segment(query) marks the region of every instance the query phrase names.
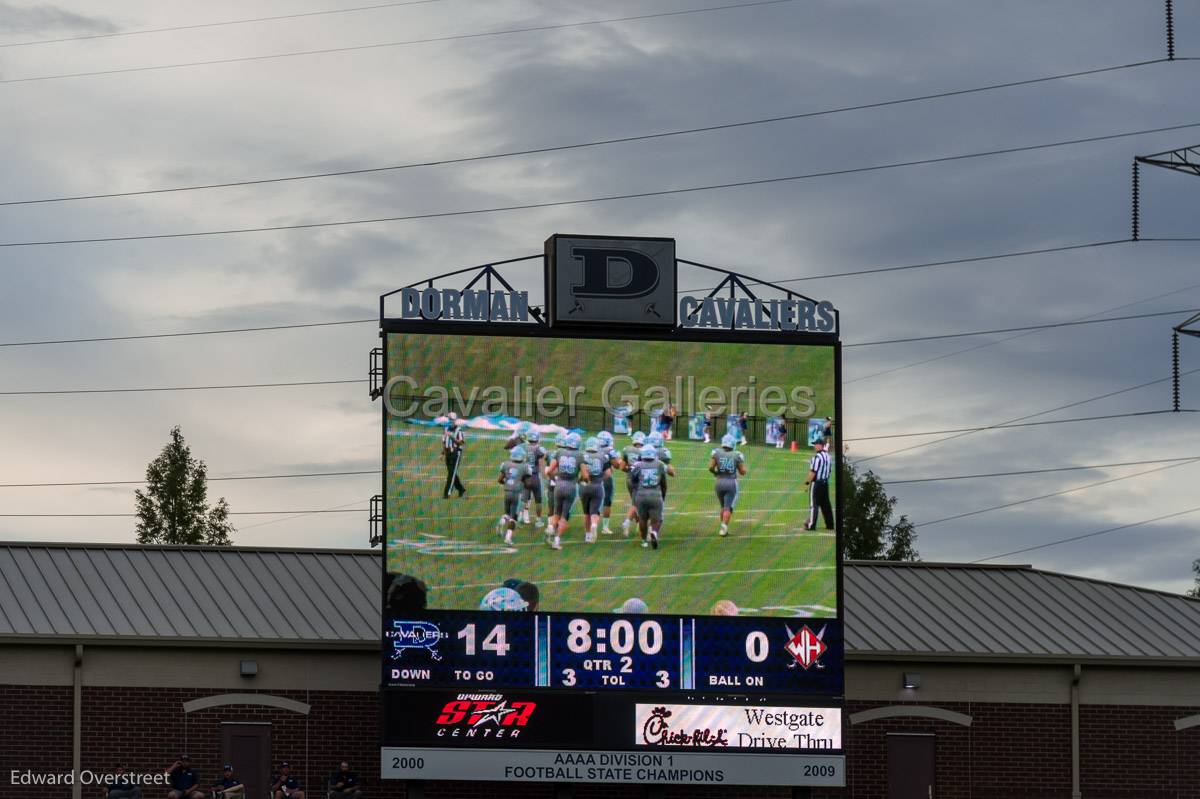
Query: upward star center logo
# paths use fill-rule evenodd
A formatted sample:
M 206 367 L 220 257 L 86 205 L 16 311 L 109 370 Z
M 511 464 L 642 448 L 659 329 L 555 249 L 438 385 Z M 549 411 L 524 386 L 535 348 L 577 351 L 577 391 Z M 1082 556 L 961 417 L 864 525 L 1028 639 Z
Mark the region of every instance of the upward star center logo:
M 806 624 L 799 632 L 794 635 L 785 647 L 786 651 L 806 670 L 818 661 L 821 655 L 827 650 L 827 645 Z
M 477 712 L 473 718 L 471 727 L 477 727 L 489 721 L 493 721 L 498 725 L 502 725 L 505 718 L 509 715 L 517 712 L 517 709 L 508 707 L 506 699 L 502 701 L 490 709 Z

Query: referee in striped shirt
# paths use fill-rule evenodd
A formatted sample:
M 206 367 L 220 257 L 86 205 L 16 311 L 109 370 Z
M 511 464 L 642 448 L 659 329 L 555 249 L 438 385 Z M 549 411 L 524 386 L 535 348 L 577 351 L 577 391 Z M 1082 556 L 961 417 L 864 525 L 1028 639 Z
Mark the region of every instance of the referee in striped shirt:
M 459 468 L 463 453 L 465 438 L 462 428 L 457 425 L 457 415 L 451 412 L 444 430 L 442 440 L 442 447 L 446 465 L 447 477 L 443 494 L 444 498 L 450 498 L 452 490 L 456 490 L 460 498 L 465 494 L 466 490 L 458 474 Z
M 805 482 L 810 494 L 810 506 L 808 518 L 804 526 L 805 530 L 815 530 L 819 512 L 824 516 L 825 530 L 834 530 L 833 513 L 829 492 L 829 480 L 833 461 L 826 450 L 826 441 L 819 440 L 813 444 L 815 452 L 810 461 L 808 474 Z

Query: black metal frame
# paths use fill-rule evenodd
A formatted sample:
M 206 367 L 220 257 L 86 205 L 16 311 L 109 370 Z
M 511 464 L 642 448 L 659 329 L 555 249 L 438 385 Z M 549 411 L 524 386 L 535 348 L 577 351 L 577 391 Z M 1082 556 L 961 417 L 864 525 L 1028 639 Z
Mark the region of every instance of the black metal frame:
M 477 273 L 459 291 L 474 290 L 481 280 L 489 296 L 489 319 L 491 308 L 490 300 L 494 284 L 497 283 L 510 293 L 516 291 L 511 284 L 495 267 L 527 261 L 543 257 L 542 253 L 497 261 L 459 269 L 448 272 L 423 280 L 412 283 L 381 295 L 379 301 L 379 316 L 381 323 L 387 318 L 386 309 L 387 299 L 406 289 L 419 288 L 439 288 L 434 283 L 473 272 Z M 546 324 L 546 315 L 542 307 L 530 306 L 530 312 L 541 326 Z M 440 320 L 426 320 L 435 323 Z

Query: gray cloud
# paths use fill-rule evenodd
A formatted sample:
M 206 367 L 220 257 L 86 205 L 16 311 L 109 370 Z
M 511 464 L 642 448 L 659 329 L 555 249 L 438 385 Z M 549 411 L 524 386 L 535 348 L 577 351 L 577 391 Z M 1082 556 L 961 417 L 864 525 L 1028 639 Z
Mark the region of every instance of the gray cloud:
M 808 3 L 392 50 L 3 87 L 13 120 L 0 133 L 6 199 L 436 159 L 826 108 L 1158 57 L 1163 50 L 1161 18 L 1125 3 L 969 4 L 924 0 L 912 3 Z M 1194 142 L 1198 133 L 1180 132 L 990 159 L 716 192 L 335 230 L 0 252 L 0 341 L 371 317 L 379 292 L 462 266 L 532 252 L 553 231 L 675 235 L 682 255 L 778 279 L 1127 236 L 1131 156 Z M 214 228 L 465 209 L 713 183 L 913 159 L 1188 122 L 1192 72 L 1179 63 L 931 102 L 716 133 L 513 159 L 295 184 L 2 210 L 0 241 Z M 0 399 L 0 481 L 118 479 L 139 474 L 177 422 L 214 473 L 245 473 L 379 462 L 379 408 L 353 387 L 90 398 Z M 840 306 L 847 342 L 1074 318 L 1197 283 L 1190 245 L 1145 244 L 797 285 Z M 1166 375 L 1169 320 L 1145 320 L 1040 333 L 846 386 L 845 424 L 851 436 L 992 423 Z M 376 331 L 368 326 L 0 352 L 5 385 L 22 388 L 247 382 L 362 376 Z M 17 48 L 3 54 L 4 73 L 16 76 L 321 47 L 589 18 L 593 5 L 510 1 L 450 17 L 435 4 L 387 14 L 348 15 L 333 25 L 302 21 L 53 49 Z M 869 462 L 884 479 L 1200 454 L 1192 418 L 1151 418 L 989 432 Z M 1178 510 L 1194 502 L 1187 467 L 921 530 L 921 550 L 927 559 L 970 559 Z M 1200 547 L 1195 520 L 1182 519 L 1020 556 L 1039 566 L 1179 590 Z M 919 521 L 1044 493 L 1126 472 L 1110 471 L 897 487 L 902 512 Z M 219 485 L 236 509 L 315 508 L 364 501 L 377 485 L 369 479 Z M 366 519 L 349 514 L 296 518 L 244 530 L 241 543 L 362 545 Z M 1194 232 L 1197 182 L 1179 174 L 1144 173 L 1144 231 Z M 128 492 L 6 492 L 6 509 L 127 512 Z M 4 520 L 8 538 L 132 539 L 124 521 Z M 845 350 L 848 379 L 958 349 L 971 340 Z M 1167 389 L 1157 386 L 1048 417 L 1166 408 Z M 130 1 L 121 12 L 138 26 L 181 23 L 158 4 Z M 1200 305 L 1200 290 L 1138 304 L 1134 312 Z M 852 443 L 852 457 L 875 456 L 913 440 Z M 1181 30 L 1200 10 L 1178 3 Z M 87 15 L 86 3 L 61 3 L 60 13 Z M 625 2 L 612 15 L 643 10 Z M 1185 365 L 1200 360 L 1185 344 Z

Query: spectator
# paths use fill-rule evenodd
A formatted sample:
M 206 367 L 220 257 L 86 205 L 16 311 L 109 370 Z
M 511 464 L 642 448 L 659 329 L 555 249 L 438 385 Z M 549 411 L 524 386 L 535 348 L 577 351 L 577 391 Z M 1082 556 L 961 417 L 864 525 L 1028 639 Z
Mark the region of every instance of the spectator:
M 479 610 L 510 611 L 530 611 L 529 602 L 516 590 L 506 585 L 488 592 L 481 601 Z
M 521 598 L 525 600 L 528 606 L 527 609 L 530 613 L 536 611 L 540 600 L 540 592 L 536 584 L 514 578 L 506 580 L 502 586 L 516 591 Z
M 213 785 L 213 793 L 214 799 L 231 799 L 234 797 L 245 797 L 245 787 L 243 783 L 233 775 L 232 764 L 224 764 L 222 777 Z
M 678 408 L 674 405 L 670 405 L 663 413 L 660 419 L 661 431 L 665 440 L 670 441 L 673 437 L 673 433 L 676 419 L 678 415 Z
M 342 761 L 339 766 L 339 770 L 334 772 L 329 779 L 329 797 L 361 797 L 363 793 L 358 775 L 351 771 L 347 761 Z
M 735 616 L 739 615 L 739 609 L 733 601 L 727 599 L 717 600 L 711 611 L 712 615 L 723 616 Z
M 645 601 L 637 597 L 631 597 L 623 602 L 619 608 L 614 609 L 613 613 L 622 614 L 644 614 L 650 611 Z
M 299 778 L 291 774 L 289 763 L 285 761 L 280 764 L 280 771 L 272 776 L 272 783 L 270 789 L 272 799 L 304 799 L 304 795 Z
M 748 440 L 748 419 L 746 411 L 742 411 L 737 417 L 739 432 L 739 443 L 746 443 Z
M 822 430 L 822 434 L 825 446 L 829 447 L 832 441 L 833 431 L 833 422 L 830 416 L 826 416 L 824 422 Z
M 199 775 L 190 767 L 190 759 L 188 755 L 184 754 L 177 759 L 167 771 L 168 784 L 172 787 L 168 795 L 168 799 L 205 799 L 203 791 L 198 788 L 199 782 Z
M 133 784 L 126 773 L 123 765 L 118 765 L 110 778 L 105 781 L 106 792 L 105 799 L 142 799 L 141 788 Z
M 710 443 L 712 438 L 713 422 L 713 414 L 711 409 L 704 411 L 703 426 L 702 424 L 703 440 L 706 443 Z
M 389 612 L 395 614 L 412 613 L 426 610 L 428 590 L 424 582 L 413 576 L 401 574 L 397 575 L 388 574 L 385 578 L 385 585 L 386 607 Z

